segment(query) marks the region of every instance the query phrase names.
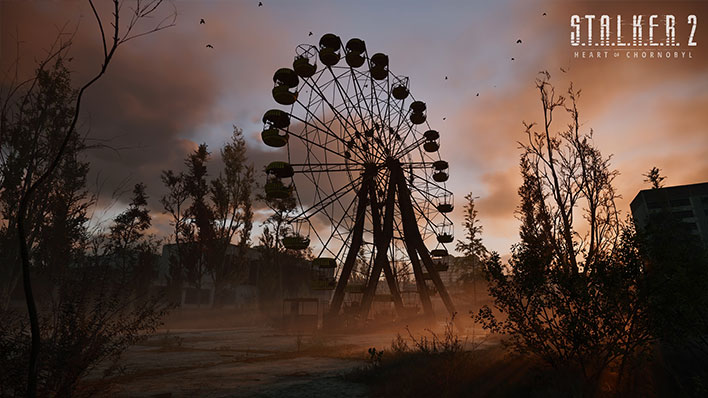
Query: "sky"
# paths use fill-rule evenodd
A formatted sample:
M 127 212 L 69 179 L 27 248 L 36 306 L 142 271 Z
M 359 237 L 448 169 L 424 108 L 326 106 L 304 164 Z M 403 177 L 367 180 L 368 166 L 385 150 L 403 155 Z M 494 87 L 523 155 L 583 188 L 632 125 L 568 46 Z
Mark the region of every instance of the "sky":
M 708 181 L 708 35 L 704 24 L 708 19 L 708 2 L 629 1 L 625 2 L 533 1 L 271 1 L 214 1 L 168 2 L 160 15 L 178 12 L 175 26 L 131 41 L 120 47 L 106 75 L 88 91 L 80 125 L 90 140 L 108 147 L 90 150 L 86 157 L 92 164 L 91 189 L 101 189 L 99 220 L 123 210 L 127 196 L 112 201 L 112 191 L 142 181 L 147 184 L 157 234 L 170 230 L 158 200 L 162 192 L 160 171 L 181 168 L 184 157 L 202 141 L 216 152 L 230 136 L 234 125 L 244 130 L 250 159 L 259 171 L 278 155 L 260 141 L 263 111 L 277 106 L 270 95 L 274 70 L 290 66 L 298 43 L 316 44 L 322 34 L 332 32 L 346 40 L 357 36 L 365 41 L 370 52 L 387 52 L 392 71 L 410 77 L 411 93 L 427 102 L 429 123 L 441 133 L 441 156 L 451 164 L 448 188 L 455 193 L 457 205 L 451 216 L 460 236 L 464 195 L 471 191 L 475 195 L 486 247 L 505 254 L 518 239 L 518 223 L 514 214 L 518 201 L 520 141 L 524 139 L 523 122 L 541 122 L 543 115 L 534 81 L 540 71 L 548 70 L 558 93 L 565 92 L 571 82 L 583 91 L 579 103 L 581 127 L 594 132 L 595 143 L 605 155 L 612 154 L 612 166 L 621 173 L 615 182 L 622 197 L 617 204 L 624 215 L 629 213 L 629 203 L 640 189 L 649 188 L 642 175 L 653 166 L 661 168 L 668 186 Z M 0 62 L 4 82 L 17 59 L 20 74 L 29 74 L 60 31 L 76 31 L 71 52 L 75 86 L 100 69 L 101 50 L 97 27 L 87 1 L 28 2 L 0 1 Z M 687 15 L 697 14 L 698 24 L 690 59 L 576 59 L 570 43 L 570 15 L 620 15 L 628 20 L 635 14 L 676 14 L 680 48 L 686 51 Z M 554 125 L 557 131 L 567 128 L 562 118 Z M 157 18 L 136 28 L 147 29 Z M 256 225 L 266 214 L 259 210 Z

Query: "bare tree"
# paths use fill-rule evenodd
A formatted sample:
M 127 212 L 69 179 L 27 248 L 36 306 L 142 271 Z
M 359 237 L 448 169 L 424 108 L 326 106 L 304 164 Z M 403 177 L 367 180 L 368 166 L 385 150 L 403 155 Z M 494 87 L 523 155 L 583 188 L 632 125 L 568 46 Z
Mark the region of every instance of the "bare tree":
M 499 255 L 494 254 L 486 264 L 490 295 L 494 298 L 494 306 L 502 315 L 494 314 L 489 307 L 483 308 L 477 318 L 485 327 L 509 335 L 512 345 L 517 351 L 536 355 L 559 370 L 577 369 L 585 382 L 585 394 L 592 395 L 607 367 L 617 363 L 621 376 L 625 364 L 647 351 L 652 338 L 646 312 L 643 306 L 643 261 L 631 223 L 621 223 L 615 206 L 616 192 L 612 183 L 618 173 L 610 167 L 610 157 L 604 157 L 592 142 L 592 131 L 582 134 L 577 105 L 580 94 L 571 84 L 566 97 L 556 95 L 547 71 L 535 82 L 540 95 L 544 121 L 539 131 L 534 124 L 524 124 L 528 142 L 521 144 L 522 152 L 520 165 L 523 183 L 519 190 L 520 199 L 521 242 L 513 247 L 509 266 L 502 265 Z M 556 133 L 552 131 L 554 111 L 560 108 L 566 111 L 570 120 L 567 129 Z
M 164 185 L 167 189 L 167 193 L 162 196 L 160 200 L 165 213 L 169 214 L 171 218 L 170 223 L 173 228 L 173 233 L 175 245 L 175 251 L 170 253 L 169 262 L 169 279 L 168 284 L 173 294 L 171 300 L 181 302 L 181 293 L 185 277 L 183 261 L 185 247 L 181 238 L 184 234 L 187 226 L 188 214 L 187 212 L 189 195 L 186 189 L 184 173 L 175 174 L 171 169 L 162 173 L 161 178 Z
M 78 90 L 70 122 L 58 134 L 60 144 L 43 169 L 31 167 L 26 170 L 22 184 L 23 188 L 19 195 L 19 201 L 16 225 L 22 272 L 22 276 L 29 317 L 32 340 L 27 383 L 27 395 L 32 397 L 36 396 L 37 374 L 37 362 L 40 346 L 40 329 L 36 305 L 34 299 L 30 274 L 30 255 L 31 249 L 28 238 L 27 212 L 34 195 L 54 178 L 57 170 L 65 156 L 68 147 L 76 135 L 76 126 L 81 110 L 82 100 L 85 92 L 104 75 L 118 48 L 132 39 L 164 29 L 175 24 L 176 12 L 158 21 L 156 25 L 145 30 L 138 28 L 139 23 L 156 15 L 161 8 L 162 0 L 136 1 L 132 8 L 123 11 L 123 1 L 115 0 L 111 3 L 110 29 L 104 29 L 105 19 L 96 7 L 93 1 L 88 0 L 98 26 L 103 49 L 101 69 Z M 36 74 L 26 81 L 16 82 L 3 102 L 2 119 L 3 129 L 9 118 L 13 118 L 15 123 L 22 124 L 28 122 L 24 112 L 32 98 L 40 77 L 55 60 L 65 57 L 71 45 L 71 39 L 64 41 L 62 34 L 43 61 L 39 63 Z M 47 127 L 41 118 L 33 127 L 38 133 Z M 48 100 L 45 104 L 47 111 L 51 110 L 52 102 Z M 40 148 L 34 147 L 31 152 L 36 153 Z M 128 23 L 123 24 L 125 17 Z

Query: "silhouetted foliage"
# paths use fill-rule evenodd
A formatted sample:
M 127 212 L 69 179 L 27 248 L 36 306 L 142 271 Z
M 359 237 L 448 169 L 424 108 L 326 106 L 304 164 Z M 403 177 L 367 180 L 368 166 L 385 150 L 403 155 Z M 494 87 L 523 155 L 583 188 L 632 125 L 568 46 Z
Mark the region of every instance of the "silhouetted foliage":
M 247 268 L 239 265 L 246 264 L 246 250 L 250 245 L 250 235 L 252 228 L 253 213 L 252 208 L 252 193 L 255 182 L 253 166 L 247 164 L 246 146 L 242 130 L 234 126 L 234 130 L 230 141 L 221 150 L 221 155 L 224 165 L 224 170 L 216 179 L 212 180 L 210 190 L 216 222 L 214 226 L 215 238 L 212 247 L 212 257 L 209 269 L 215 288 L 215 306 L 220 305 L 220 293 L 225 285 L 238 279 Z M 228 249 L 235 238 L 238 252 L 230 254 Z
M 88 210 L 96 203 L 85 187 L 89 164 L 81 159 L 86 148 L 79 134 L 71 134 L 52 178 L 39 185 L 27 202 L 26 232 L 33 283 L 40 288 L 33 298 L 37 304 L 40 348 L 36 363 L 36 393 L 41 396 L 90 396 L 96 391 L 81 382 L 94 369 L 105 366 L 105 377 L 119 370 L 117 359 L 129 345 L 147 336 L 157 325 L 165 310 L 158 295 L 148 295 L 147 288 L 155 263 L 155 244 L 142 234 L 150 225 L 143 185 L 137 184 L 130 207 L 117 216 L 107 235 L 93 235 L 87 230 Z M 64 55 L 59 53 L 52 64 L 38 70 L 35 85 L 20 95 L 26 102 L 8 103 L 3 119 L 2 166 L 0 196 L 2 204 L 2 221 L 0 230 L 3 258 L 2 268 L 4 288 L 3 307 L 0 312 L 0 396 L 29 396 L 27 368 L 30 362 L 31 343 L 28 337 L 29 316 L 7 308 L 10 293 L 15 289 L 20 265 L 17 243 L 17 197 L 26 189 L 28 181 L 35 181 L 56 154 L 71 120 L 76 93 L 71 87 L 71 75 L 64 63 Z M 91 254 L 86 247 L 95 249 Z
M 262 194 L 258 194 L 257 199 L 264 202 L 273 212 L 262 224 L 263 229 L 259 239 L 261 257 L 258 273 L 259 304 L 261 311 L 280 314 L 282 310 L 280 306 L 280 300 L 288 294 L 298 295 L 302 287 L 309 288 L 310 273 L 302 270 L 307 267 L 307 260 L 312 258 L 311 248 L 302 251 L 286 249 L 282 244 L 283 237 L 292 232 L 304 233 L 304 231 L 294 231 L 292 225 L 287 222 L 288 215 L 296 209 L 296 201 L 293 195 L 283 198 L 268 198 Z
M 15 268 L 15 259 L 19 256 L 30 329 L 31 347 L 28 362 L 26 396 L 36 397 L 42 332 L 33 290 L 33 277 L 31 273 L 40 238 L 31 235 L 39 230 L 35 222 L 44 223 L 44 219 L 32 220 L 40 209 L 34 207 L 46 202 L 53 190 L 62 184 L 57 179 L 68 159 L 75 161 L 73 148 L 80 142 L 76 129 L 84 92 L 104 75 L 118 47 L 134 38 L 164 29 L 174 24 L 174 14 L 157 22 L 152 29 L 140 32 L 133 30 L 141 20 L 153 17 L 161 7 L 162 0 L 150 0 L 146 2 L 136 2 L 127 15 L 121 12 L 121 1 L 114 0 L 111 5 L 111 30 L 109 34 L 104 29 L 104 19 L 91 0 L 88 1 L 100 31 L 102 53 L 100 69 L 76 91 L 71 88 L 69 74 L 62 65 L 62 60 L 66 57 L 73 36 L 61 30 L 44 59 L 39 61 L 35 74 L 24 81 L 17 81 L 18 72 L 2 94 L 2 110 L 0 114 L 0 156 L 2 160 L 2 191 L 11 190 L 17 211 L 0 224 L 8 227 L 10 236 L 15 235 L 17 247 L 11 249 L 9 268 Z M 51 221 L 55 227 L 66 229 L 68 233 L 73 228 L 80 229 L 81 221 L 74 223 L 66 217 L 59 217 Z M 68 258 L 58 258 L 62 254 L 69 254 L 74 247 L 64 242 L 58 249 L 57 257 L 50 260 L 64 266 Z M 17 168 L 8 169 L 5 161 L 13 157 L 13 153 L 19 154 Z M 6 174 L 20 172 L 6 187 Z M 54 204 L 60 210 L 68 208 L 65 203 Z M 127 23 L 121 23 L 123 16 L 127 17 Z M 11 284 L 15 276 L 10 275 Z M 74 187 L 68 187 L 75 193 Z
M 207 165 L 210 154 L 206 144 L 202 144 L 185 159 L 186 172 L 175 173 L 171 170 L 163 171 L 162 179 L 168 191 L 161 199 L 165 212 L 170 214 L 176 251 L 170 259 L 170 277 L 173 290 L 181 291 L 182 284 L 186 282 L 201 291 L 206 277 L 211 277 L 214 288 L 214 305 L 219 307 L 223 290 L 232 284 L 237 283 L 246 267 L 245 253 L 250 244 L 249 240 L 253 217 L 252 204 L 252 193 L 254 182 L 253 167 L 247 164 L 246 147 L 241 130 L 235 127 L 231 139 L 220 152 L 225 169 L 214 179 L 208 179 Z M 235 241 L 237 251 L 231 251 Z
M 460 275 L 460 280 L 467 284 L 472 284 L 474 293 L 476 296 L 476 280 L 482 276 L 481 270 L 483 265 L 483 261 L 488 257 L 489 253 L 485 246 L 483 245 L 481 236 L 483 229 L 477 217 L 478 213 L 475 207 L 475 197 L 470 193 L 465 196 L 467 202 L 464 207 L 465 213 L 464 223 L 465 239 L 456 241 L 456 250 L 462 253 L 465 258 L 461 265 L 465 266 Z
M 665 176 L 661 176 L 660 171 L 657 167 L 653 167 L 645 174 L 642 175 L 647 178 L 643 181 L 652 184 L 652 189 L 657 189 L 663 187 L 663 182 L 666 178 Z
M 159 295 L 144 296 L 126 295 L 126 291 L 130 291 L 130 286 L 115 283 L 114 272 L 108 267 L 96 267 L 89 265 L 75 265 L 70 273 L 52 287 L 58 291 L 48 311 L 40 311 L 41 337 L 42 342 L 39 360 L 37 391 L 38 396 L 93 396 L 109 387 L 102 379 L 121 373 L 120 356 L 128 347 L 148 337 L 159 324 L 167 309 L 163 304 Z M 0 396 L 15 397 L 25 396 L 30 345 L 27 336 L 27 316 L 11 311 L 3 311 L 0 316 L 3 320 L 0 324 L 0 378 Z M 95 371 L 94 382 L 85 382 L 84 378 Z
M 518 212 L 521 221 L 520 242 L 512 248 L 512 257 L 507 266 L 503 265 L 498 255 L 494 253 L 485 265 L 496 313 L 486 306 L 477 316 L 485 328 L 508 335 L 509 343 L 517 352 L 533 354 L 558 370 L 577 372 L 585 381 L 583 394 L 593 395 L 608 367 L 616 366 L 621 378 L 630 364 L 643 357 L 653 339 L 644 305 L 643 262 L 635 232 L 630 224 L 620 222 L 614 202 L 617 196 L 612 183 L 617 172 L 611 169 L 609 162 L 592 143 L 592 133 L 581 133 L 577 103 L 580 93 L 571 86 L 566 97 L 556 95 L 548 73 L 543 73 L 536 82 L 544 112 L 544 123 L 537 132 L 532 124 L 525 124 L 528 143 L 521 144 L 523 151 L 520 162 L 523 185 L 518 189 L 521 202 Z M 567 111 L 571 121 L 567 130 L 556 134 L 550 132 L 555 109 L 559 107 Z M 584 222 L 576 222 L 580 214 Z
M 47 167 L 61 143 L 61 134 L 71 120 L 76 92 L 71 88 L 69 71 L 65 66 L 63 57 L 57 57 L 53 63 L 37 70 L 36 83 L 21 97 L 25 100 L 6 103 L 3 108 L 0 141 L 2 145 L 0 187 L 0 250 L 3 254 L 3 262 L 0 271 L 2 309 L 7 307 L 11 292 L 15 289 L 21 274 L 21 269 L 16 222 L 18 215 L 17 201 L 29 181 L 35 181 Z M 84 224 L 87 220 L 86 211 L 92 202 L 86 191 L 87 163 L 80 160 L 80 154 L 84 147 L 82 140 L 75 134 L 66 147 L 66 153 L 58 167 L 53 183 L 41 186 L 29 202 L 26 223 L 26 232 L 33 269 L 40 270 L 47 276 L 57 276 L 82 247 L 81 243 L 85 238 Z
M 187 211 L 189 194 L 186 189 L 184 173 L 175 174 L 172 170 L 162 171 L 161 179 L 167 191 L 160 200 L 165 213 L 170 214 L 170 224 L 173 228 L 173 234 L 176 251 L 170 254 L 169 261 L 168 286 L 168 297 L 172 302 L 179 303 L 181 300 L 182 289 L 185 283 L 186 276 L 184 271 L 183 258 L 187 255 L 186 251 L 187 245 L 183 244 L 183 237 L 188 227 L 187 225 L 188 215 Z
M 146 292 L 151 282 L 155 279 L 157 272 L 157 243 L 153 236 L 146 235 L 146 231 L 151 227 L 151 218 L 147 204 L 147 197 L 144 184 L 140 183 L 134 186 L 132 199 L 127 209 L 116 216 L 108 234 L 105 253 L 112 265 L 118 268 L 117 283 L 126 284 L 130 282 L 137 291 Z

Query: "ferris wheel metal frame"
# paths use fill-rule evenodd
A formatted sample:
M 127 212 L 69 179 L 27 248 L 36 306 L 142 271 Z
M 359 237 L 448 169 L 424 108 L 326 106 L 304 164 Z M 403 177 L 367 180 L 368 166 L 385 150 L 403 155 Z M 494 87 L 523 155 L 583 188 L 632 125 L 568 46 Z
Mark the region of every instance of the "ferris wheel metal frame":
M 391 300 L 399 317 L 410 313 L 402 298 L 401 285 L 413 281 L 424 315 L 433 316 L 431 295 L 439 294 L 449 314 L 454 316 L 455 308 L 439 272 L 446 272 L 448 253 L 444 245 L 453 241 L 453 227 L 448 215 L 454 209 L 453 194 L 446 187 L 450 165 L 439 156 L 440 134 L 427 123 L 426 103 L 415 99 L 410 91 L 408 78 L 393 74 L 389 69 L 389 57 L 380 52 L 369 56 L 364 40 L 351 39 L 344 46 L 339 36 L 329 33 L 320 38 L 319 47 L 304 44 L 297 46 L 292 68 L 278 68 L 273 77 L 273 99 L 290 110 L 272 109 L 263 115 L 264 128 L 261 135 L 264 144 L 276 148 L 287 147 L 287 161 L 272 162 L 267 167 L 266 198 L 273 200 L 296 198 L 297 205 L 285 217 L 291 226 L 289 234 L 282 239 L 283 247 L 293 250 L 303 250 L 311 246 L 314 237 L 318 255 L 312 262 L 313 275 L 312 288 L 316 290 L 333 290 L 328 317 L 339 316 L 346 294 L 360 293 L 356 314 L 363 319 L 368 318 L 383 273 Z M 436 244 L 435 248 L 429 251 L 426 242 Z

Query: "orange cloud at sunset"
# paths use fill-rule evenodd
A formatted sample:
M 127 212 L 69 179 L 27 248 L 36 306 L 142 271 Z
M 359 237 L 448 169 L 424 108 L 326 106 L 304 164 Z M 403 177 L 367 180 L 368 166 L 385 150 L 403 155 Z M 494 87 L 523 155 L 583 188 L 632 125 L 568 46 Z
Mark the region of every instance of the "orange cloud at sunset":
M 259 142 L 262 112 L 276 106 L 270 94 L 274 70 L 291 64 L 297 43 L 315 43 L 322 34 L 332 31 L 345 38 L 361 37 L 372 50 L 389 54 L 392 72 L 411 77 L 411 93 L 427 102 L 430 125 L 442 133 L 441 156 L 451 163 L 449 186 L 458 202 L 452 216 L 460 235 L 464 194 L 471 192 L 476 196 L 486 244 L 492 249 L 505 254 L 518 235 L 514 212 L 517 204 L 519 141 L 524 139 L 522 122 L 540 122 L 543 114 L 533 82 L 540 70 L 548 70 L 559 94 L 566 91 L 570 83 L 581 90 L 580 115 L 584 128 L 595 132 L 595 141 L 604 154 L 614 154 L 613 165 L 621 173 L 616 182 L 623 197 L 618 206 L 626 213 L 637 190 L 647 187 L 641 175 L 654 165 L 662 169 L 670 186 L 708 180 L 708 31 L 708 2 L 445 2 L 435 5 L 423 2 L 362 3 L 354 2 L 269 2 L 262 8 L 248 2 L 177 2 L 177 26 L 128 44 L 120 50 L 106 78 L 91 89 L 82 120 L 90 138 L 103 141 L 120 151 L 92 150 L 89 157 L 94 168 L 113 185 L 126 178 L 147 183 L 153 208 L 159 210 L 160 170 L 179 167 L 190 148 L 207 141 L 215 156 L 235 125 L 245 129 L 250 157 L 258 169 L 282 155 Z M 569 42 L 571 14 L 625 15 L 674 13 L 681 22 L 689 12 L 698 15 L 699 23 L 692 59 L 575 59 Z M 1 65 L 4 72 L 11 66 L 19 33 L 21 72 L 30 73 L 33 62 L 55 37 L 58 27 L 69 20 L 71 29 L 78 23 L 72 62 L 77 84 L 97 68 L 98 41 L 90 10 L 82 3 L 29 3 L 1 2 Z M 567 128 L 559 109 L 555 129 Z M 156 224 L 167 222 L 158 216 Z

